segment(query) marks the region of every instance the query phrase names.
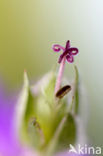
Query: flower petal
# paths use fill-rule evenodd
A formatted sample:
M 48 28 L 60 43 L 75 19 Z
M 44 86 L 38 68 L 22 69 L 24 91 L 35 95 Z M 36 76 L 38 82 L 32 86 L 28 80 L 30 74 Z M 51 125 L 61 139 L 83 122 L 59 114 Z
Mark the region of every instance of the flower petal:
M 14 95 L 14 92 L 12 96 L 9 95 L 6 90 L 6 86 L 5 89 L 3 85 L 2 86 L 0 81 L 0 83 L 0 156 L 2 155 L 3 156 L 28 156 L 26 155 L 33 156 L 37 156 L 39 155 L 34 152 L 36 151 L 34 151 L 28 147 L 28 148 L 20 144 L 15 135 L 14 128 L 13 120 L 14 120 L 15 105 L 17 101 L 16 96 L 18 95 Z

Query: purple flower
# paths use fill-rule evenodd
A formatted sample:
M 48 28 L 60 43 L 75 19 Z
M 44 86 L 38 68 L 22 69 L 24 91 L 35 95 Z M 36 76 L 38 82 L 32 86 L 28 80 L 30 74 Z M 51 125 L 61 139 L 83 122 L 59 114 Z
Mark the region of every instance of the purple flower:
M 53 45 L 53 50 L 56 52 L 60 52 L 62 49 L 63 53 L 60 55 L 58 63 L 61 63 L 64 57 L 66 57 L 66 59 L 69 63 L 73 63 L 74 61 L 74 57 L 73 56 L 77 55 L 79 51 L 78 50 L 78 49 L 74 47 L 70 47 L 70 41 L 68 40 L 66 44 L 65 48 L 60 45 L 57 44 Z
M 0 156 L 38 156 L 28 147 L 26 147 L 20 144 L 20 142 L 16 139 L 15 132 L 13 126 L 14 111 L 15 107 L 16 99 L 12 97 L 8 96 L 4 89 L 4 88 L 1 84 L 0 82 Z
M 54 51 L 57 52 L 63 51 L 59 58 L 60 67 L 58 75 L 57 82 L 56 79 L 55 74 L 52 73 L 50 77 L 50 83 L 47 83 L 47 86 L 45 86 L 43 91 L 45 93 L 43 94 L 40 88 L 40 97 L 38 92 L 38 96 L 33 96 L 31 86 L 29 85 L 29 81 L 26 72 L 24 72 L 24 85 L 21 93 L 17 100 L 16 100 L 15 96 L 12 95 L 12 97 L 6 93 L 5 94 L 4 86 L 3 88 L 0 84 L 0 155 L 5 156 L 40 156 L 42 152 L 42 154 L 48 156 L 48 154 L 51 156 L 80 156 L 80 155 L 66 151 L 65 150 L 68 148 L 63 148 L 63 150 L 61 145 L 65 144 L 69 146 L 70 142 L 68 142 L 69 138 L 71 139 L 71 143 L 73 139 L 73 145 L 74 143 L 77 128 L 76 123 L 76 119 L 74 122 L 74 119 L 71 114 L 69 117 L 67 114 L 67 108 L 65 105 L 64 113 L 59 115 L 58 111 L 57 109 L 55 114 L 55 118 L 52 118 L 52 110 L 50 106 L 52 102 L 54 105 L 55 103 L 59 104 L 61 103 L 55 100 L 58 100 L 54 98 L 54 86 L 55 88 L 55 94 L 60 89 L 62 77 L 66 59 L 71 64 L 74 60 L 73 56 L 77 54 L 78 53 L 78 49 L 74 47 L 70 47 L 70 41 L 68 40 L 66 44 L 65 48 L 59 45 L 54 45 L 53 48 Z M 31 125 L 29 122 L 33 116 L 35 120 L 35 124 Z M 64 153 L 60 152 L 62 153 L 53 154 L 53 152 L 60 151 L 64 150 L 64 152 Z M 41 103 L 44 104 L 45 112 L 40 110 L 44 107 L 41 107 Z M 55 141 L 57 144 L 57 149 L 60 148 L 61 150 L 56 150 L 55 147 Z M 69 135 L 68 130 L 71 128 L 72 134 L 71 132 L 69 137 Z M 32 137 L 34 142 L 32 145 L 32 141 L 31 137 Z M 58 108 L 57 105 L 52 109 Z M 43 144 L 41 146 L 41 144 L 42 139 L 43 140 Z M 44 147 L 45 148 L 41 151 L 39 150 Z M 47 118 L 49 119 L 45 122 L 46 117 Z M 71 125 L 67 127 L 63 125 Z M 48 129 L 48 125 L 50 126 L 49 131 Z M 37 86 L 36 91 L 39 90 Z M 32 131 L 32 135 L 30 137 L 29 133 L 30 135 Z M 60 112 L 62 108 L 59 108 Z M 34 109 L 38 111 L 36 113 Z M 50 128 L 54 126 L 54 129 Z M 64 141 L 62 141 L 62 138 L 64 138 Z M 56 117 L 58 120 L 55 121 Z M 39 107 L 34 107 L 34 105 Z M 50 87 L 50 91 L 49 93 L 49 89 Z M 50 137 L 48 137 L 49 135 L 50 133 Z M 65 135 L 66 133 L 66 137 L 64 137 Z M 23 143 L 22 139 L 24 139 Z M 38 151 L 38 153 L 35 152 Z M 55 84 L 56 81 L 56 86 Z M 53 94 L 53 99 L 52 97 Z

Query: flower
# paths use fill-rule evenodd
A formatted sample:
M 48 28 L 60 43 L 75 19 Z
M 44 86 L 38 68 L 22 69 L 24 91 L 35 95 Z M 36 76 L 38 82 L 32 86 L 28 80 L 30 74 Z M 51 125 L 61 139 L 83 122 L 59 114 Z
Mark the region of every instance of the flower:
M 41 156 L 70 156 L 79 156 L 76 154 L 65 152 L 68 150 L 70 144 L 75 145 L 78 143 L 78 128 L 81 123 L 77 123 L 77 111 L 76 113 L 75 108 L 78 109 L 79 90 L 78 89 L 78 71 L 76 67 L 75 68 L 76 78 L 75 76 L 74 87 L 71 83 L 65 86 L 60 89 L 62 81 L 63 71 L 64 71 L 65 59 L 70 62 L 73 62 L 73 55 L 75 55 L 79 52 L 77 48 L 70 48 L 70 41 L 67 41 L 65 49 L 58 45 L 54 45 L 54 50 L 58 52 L 62 49 L 63 53 L 59 59 L 60 67 L 58 77 L 56 77 L 56 71 L 52 71 L 47 74 L 43 79 L 39 80 L 39 82 L 32 86 L 30 85 L 26 71 L 24 73 L 24 84 L 22 89 L 17 99 L 13 98 L 13 99 L 7 97 L 2 91 L 4 89 L 1 89 L 0 94 L 0 118 L 1 122 L 0 127 L 0 153 L 4 156 Z M 71 99 L 68 104 L 68 99 L 63 96 L 66 95 L 73 87 L 75 88 L 72 92 L 71 97 L 72 101 Z M 57 96 L 56 98 L 57 93 L 61 94 L 62 91 L 62 96 Z M 73 113 L 76 114 L 74 117 Z M 73 100 L 76 99 L 76 102 Z M 73 108 L 73 104 L 75 104 L 74 106 Z
M 8 95 L 8 92 L 7 94 L 6 90 L 3 85 L 2 86 L 0 81 L 0 156 L 29 156 L 27 155 L 32 156 L 37 156 L 33 150 L 28 147 L 26 147 L 20 144 L 20 143 L 16 138 L 14 129 L 13 125 L 14 115 L 15 110 L 16 102 L 17 101 L 14 95 L 12 93 L 12 96 Z
M 61 63 L 64 57 L 66 57 L 66 59 L 69 63 L 73 63 L 74 61 L 74 60 L 73 56 L 77 55 L 79 51 L 78 52 L 78 48 L 72 47 L 70 47 L 70 42 L 69 39 L 66 43 L 66 44 L 65 48 L 60 45 L 57 44 L 53 45 L 53 50 L 56 52 L 60 52 L 62 49 L 63 53 L 60 55 L 58 63 Z

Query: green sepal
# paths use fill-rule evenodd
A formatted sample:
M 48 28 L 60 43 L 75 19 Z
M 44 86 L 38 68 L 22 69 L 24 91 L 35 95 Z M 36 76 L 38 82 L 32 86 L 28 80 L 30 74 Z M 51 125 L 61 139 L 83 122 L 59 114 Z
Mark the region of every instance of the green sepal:
M 35 104 L 37 99 L 35 99 L 37 98 L 33 96 L 30 89 L 29 82 L 27 75 L 26 71 L 25 73 L 24 71 L 24 84 L 21 92 L 19 98 L 16 109 L 16 122 L 15 120 L 16 124 L 17 132 L 19 136 L 20 140 L 22 140 L 24 142 L 29 142 L 28 124 L 30 119 L 30 118 L 35 117 Z
M 70 144 L 74 145 L 76 140 L 76 124 L 73 116 L 71 115 L 73 114 L 68 114 L 66 118 L 66 120 L 63 127 L 59 137 L 58 139 L 57 148 L 56 146 L 56 151 L 59 151 L 68 150 Z
M 56 105 L 61 105 L 62 103 L 62 101 L 58 103 L 55 98 L 54 92 L 56 80 L 56 75 L 54 71 L 51 72 L 47 75 L 48 79 L 47 83 L 46 84 L 46 85 L 41 84 L 43 85 L 42 88 L 41 92 L 39 94 L 37 102 L 36 109 L 37 119 L 40 124 L 44 134 L 45 138 L 45 147 L 51 139 L 61 118 L 61 113 L 59 113 L 58 112 L 56 109 Z M 58 114 L 58 115 L 57 117 L 57 112 Z
M 55 85 L 56 81 L 56 75 L 54 71 L 51 72 L 47 75 L 48 79 L 47 83 L 44 85 L 45 84 L 40 84 L 42 85 L 42 89 L 40 93 L 39 94 L 37 101 L 36 108 L 36 114 L 37 120 L 39 123 L 43 131 L 45 138 L 45 146 L 47 146 L 47 145 L 51 140 L 51 139 L 53 136 L 61 120 L 65 114 L 67 109 L 66 110 L 67 103 L 65 99 L 57 100 L 54 94 Z M 45 79 L 47 80 L 46 76 Z
M 64 98 L 57 100 L 55 97 L 54 92 L 56 80 L 56 73 L 53 71 L 48 74 L 43 82 L 40 86 L 41 89 L 39 90 L 38 95 L 33 94 L 33 90 L 31 93 L 31 88 L 26 73 L 24 73 L 24 85 L 17 105 L 16 114 L 17 118 L 16 122 L 19 134 L 21 140 L 28 143 L 40 151 L 46 151 L 44 150 L 50 151 L 48 150 L 49 144 L 51 144 L 56 146 L 56 151 L 62 149 L 66 149 L 69 144 L 69 143 L 74 144 L 75 141 L 76 131 L 75 121 L 73 116 L 69 113 L 73 111 L 72 110 L 74 99 L 72 100 L 72 104 L 70 105 L 68 113 L 67 112 L 68 108 L 68 104 L 67 103 L 66 98 Z M 66 118 L 66 120 L 60 132 L 58 134 L 58 129 L 61 124 L 62 118 Z M 76 77 L 75 81 L 77 87 L 78 86 L 78 74 L 76 70 Z M 32 125 L 30 121 L 32 120 L 30 119 L 35 119 L 37 124 L 36 125 Z M 77 97 L 77 88 L 76 87 L 75 93 Z M 54 137 L 57 132 L 58 137 Z M 51 145 L 49 145 L 53 152 L 54 148 L 52 149 Z M 78 103 L 76 103 L 76 108 L 78 105 Z M 78 102 L 80 102 L 78 100 L 75 102 Z
M 54 71 L 53 71 L 49 73 L 50 77 L 49 76 L 49 80 L 45 87 L 43 89 L 44 96 L 48 103 L 52 108 L 53 105 L 55 100 L 54 93 L 55 86 L 56 82 L 56 75 Z
M 75 72 L 75 87 L 74 85 L 75 89 L 74 95 L 74 99 L 75 103 L 74 101 L 75 105 L 75 114 L 78 114 L 79 108 L 79 74 L 77 66 L 76 65 L 74 66 Z
M 71 104 L 70 103 L 69 108 L 63 110 L 63 107 L 66 108 L 65 105 L 62 105 L 58 111 L 59 113 L 62 112 L 61 115 L 62 113 L 61 118 L 61 120 L 59 120 L 58 126 L 57 126 L 54 134 L 50 142 L 47 147 L 45 154 L 47 156 L 49 155 L 52 156 L 53 154 L 54 153 L 66 150 L 68 150 L 69 146 L 69 144 L 70 144 L 74 145 L 76 141 L 77 132 L 77 128 L 75 120 L 75 118 L 71 113 L 73 107 L 74 99 L 73 97 Z M 58 113 L 57 116 L 58 118 Z

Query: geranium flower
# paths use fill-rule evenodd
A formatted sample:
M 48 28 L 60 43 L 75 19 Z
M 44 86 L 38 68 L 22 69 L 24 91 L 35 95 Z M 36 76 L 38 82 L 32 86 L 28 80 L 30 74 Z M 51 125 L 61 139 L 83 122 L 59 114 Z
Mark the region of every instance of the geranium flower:
M 78 52 L 77 48 L 70 48 L 70 43 L 71 42 L 67 41 L 66 48 L 60 47 L 63 49 L 63 53 L 60 57 L 60 63 L 61 63 L 59 71 L 58 76 L 56 76 L 56 71 L 52 71 L 47 74 L 40 80 L 35 85 L 31 86 L 30 85 L 26 72 L 24 72 L 24 84 L 22 89 L 16 99 L 7 98 L 0 87 L 0 117 L 1 122 L 0 127 L 0 154 L 3 156 L 61 156 L 78 156 L 78 154 L 73 153 L 69 153 L 69 145 L 71 144 L 75 146 L 78 142 L 79 135 L 78 134 L 78 128 L 81 124 L 76 121 L 78 117 L 78 113 L 79 103 L 78 98 L 79 100 L 78 79 L 79 81 L 77 68 L 75 65 L 75 74 L 76 76 L 74 82 L 74 87 L 72 83 L 61 88 L 62 83 L 62 79 L 64 68 L 65 62 L 65 58 L 71 57 Z M 68 104 L 67 94 L 71 90 L 71 100 Z M 75 54 L 72 52 L 75 51 Z M 70 63 L 70 58 L 69 61 Z

